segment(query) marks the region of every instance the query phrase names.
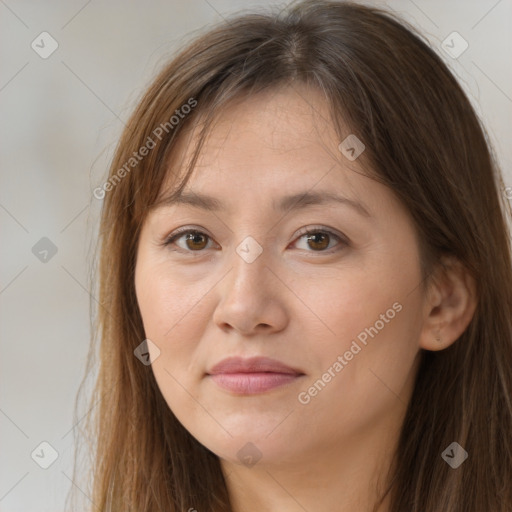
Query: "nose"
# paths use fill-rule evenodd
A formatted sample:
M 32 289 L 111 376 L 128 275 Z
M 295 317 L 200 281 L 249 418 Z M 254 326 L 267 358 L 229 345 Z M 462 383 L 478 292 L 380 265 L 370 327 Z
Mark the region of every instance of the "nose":
M 247 261 L 235 252 L 229 262 L 231 269 L 217 287 L 219 297 L 219 301 L 213 315 L 213 319 L 217 326 L 226 332 L 235 331 L 245 336 L 250 336 L 258 334 L 269 334 L 278 332 L 285 328 L 288 322 L 288 316 L 285 302 L 287 288 L 276 276 L 275 271 L 268 267 L 269 262 L 264 250 L 252 263 Z

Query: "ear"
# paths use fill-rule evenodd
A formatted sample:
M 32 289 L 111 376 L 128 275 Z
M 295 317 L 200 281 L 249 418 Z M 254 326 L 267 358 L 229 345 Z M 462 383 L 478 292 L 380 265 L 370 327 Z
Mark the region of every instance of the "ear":
M 443 256 L 430 283 L 426 294 L 423 315 L 423 325 L 420 335 L 419 344 L 422 349 L 433 351 L 438 351 L 447 348 L 459 338 L 468 326 L 474 314 L 477 305 L 476 286 L 474 279 L 458 259 L 453 256 Z

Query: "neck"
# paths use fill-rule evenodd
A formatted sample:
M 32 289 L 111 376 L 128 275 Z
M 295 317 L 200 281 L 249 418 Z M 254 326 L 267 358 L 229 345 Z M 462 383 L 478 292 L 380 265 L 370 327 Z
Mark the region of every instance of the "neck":
M 333 439 L 335 435 L 324 445 L 316 445 L 289 460 L 270 461 L 263 463 L 264 458 L 254 466 L 248 467 L 221 459 L 221 465 L 226 481 L 234 512 L 300 512 L 318 510 L 335 510 L 339 512 L 353 512 L 354 510 L 368 512 L 388 512 L 390 495 L 386 496 L 378 508 L 377 505 L 384 495 L 388 476 L 398 438 L 401 421 L 396 421 L 396 416 L 394 421 L 385 421 L 379 422 L 366 431 L 361 431 L 347 439 Z

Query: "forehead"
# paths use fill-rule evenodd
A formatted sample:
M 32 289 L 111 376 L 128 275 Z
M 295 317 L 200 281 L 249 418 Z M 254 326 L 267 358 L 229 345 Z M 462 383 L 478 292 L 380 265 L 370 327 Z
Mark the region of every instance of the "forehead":
M 257 193 L 274 191 L 283 193 L 294 188 L 313 188 L 318 183 L 325 187 L 342 187 L 346 193 L 354 187 L 353 181 L 364 174 L 358 162 L 352 162 L 345 158 L 338 149 L 340 138 L 331 120 L 331 108 L 320 91 L 302 86 L 292 86 L 238 98 L 229 102 L 217 113 L 207 133 L 186 188 L 216 195 L 223 192 L 244 193 L 246 197 Z M 161 196 L 171 189 L 177 177 L 183 177 L 194 154 L 195 147 L 199 140 L 202 124 L 198 123 L 195 127 L 181 133 L 170 157 L 167 178 L 161 190 Z

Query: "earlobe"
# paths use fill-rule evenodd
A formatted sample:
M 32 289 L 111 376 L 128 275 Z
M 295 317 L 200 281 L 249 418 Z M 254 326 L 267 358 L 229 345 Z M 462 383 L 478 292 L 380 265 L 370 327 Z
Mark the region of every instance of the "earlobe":
M 419 340 L 419 346 L 425 350 L 436 351 L 442 350 L 453 344 L 465 331 L 474 315 L 477 303 L 476 286 L 474 278 L 459 260 L 452 256 L 445 256 L 431 281 L 429 289 L 425 299 L 424 320 Z

